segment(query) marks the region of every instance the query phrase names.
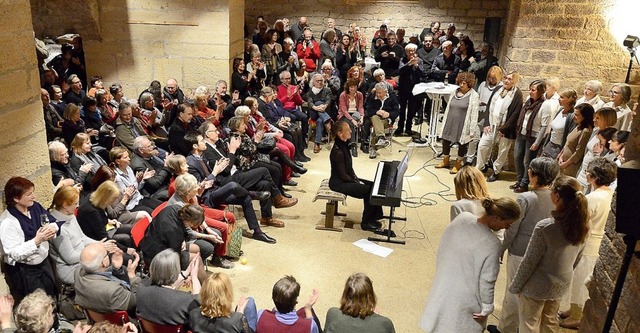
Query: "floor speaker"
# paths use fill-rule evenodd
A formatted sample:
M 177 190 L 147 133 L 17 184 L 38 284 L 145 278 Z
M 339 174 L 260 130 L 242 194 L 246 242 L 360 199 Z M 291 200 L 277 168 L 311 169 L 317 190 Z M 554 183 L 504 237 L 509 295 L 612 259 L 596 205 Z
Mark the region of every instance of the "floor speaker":
M 498 45 L 500 35 L 501 17 L 490 17 L 485 19 L 484 30 L 484 34 L 483 41 L 490 43 L 494 45 Z
M 637 213 L 640 206 L 640 195 L 638 195 L 638 189 L 640 189 L 640 168 L 619 167 L 618 169 L 617 188 L 616 226 L 616 231 L 636 238 L 640 240 L 640 214 Z

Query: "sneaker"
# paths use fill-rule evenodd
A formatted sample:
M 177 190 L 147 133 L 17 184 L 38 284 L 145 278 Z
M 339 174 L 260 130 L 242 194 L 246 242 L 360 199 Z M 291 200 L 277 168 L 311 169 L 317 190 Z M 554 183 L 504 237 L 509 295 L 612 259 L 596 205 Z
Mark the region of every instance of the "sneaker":
M 375 159 L 377 156 L 377 151 L 374 149 L 369 149 L 369 158 L 371 159 Z
M 378 148 L 385 148 L 389 146 L 390 144 L 390 142 L 383 137 L 379 137 L 375 145 L 377 149 Z

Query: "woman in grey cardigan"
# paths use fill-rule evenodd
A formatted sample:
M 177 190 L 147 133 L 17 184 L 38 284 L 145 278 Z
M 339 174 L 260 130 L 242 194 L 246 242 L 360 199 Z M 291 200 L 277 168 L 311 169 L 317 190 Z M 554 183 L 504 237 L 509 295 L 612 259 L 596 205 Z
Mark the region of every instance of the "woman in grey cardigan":
M 554 182 L 551 188 L 551 200 L 556 209 L 552 213 L 552 218 L 544 219 L 536 225 L 522 262 L 519 267 L 509 289 L 511 293 L 518 294 L 519 333 L 546 331 L 559 331 L 557 316 L 560 300 L 569 288 L 573 273 L 573 269 L 579 260 L 581 251 L 589 229 L 588 223 L 589 217 L 587 199 L 581 191 L 582 187 L 576 179 L 568 176 L 560 176 Z
M 551 216 L 554 206 L 551 200 L 551 192 L 550 187 L 559 172 L 559 166 L 554 159 L 547 157 L 540 157 L 532 160 L 529 166 L 528 173 L 532 186 L 532 190 L 521 194 L 516 198 L 521 210 L 520 218 L 505 231 L 502 247 L 502 252 L 508 249 L 509 253 L 506 266 L 507 272 L 507 281 L 512 281 L 523 258 L 535 227 L 538 222 Z M 518 300 L 515 294 L 510 293 L 507 284 L 498 326 L 490 325 L 486 328 L 490 333 L 503 332 L 516 332 L 519 324 L 518 315 Z
M 73 285 L 74 281 L 74 271 L 80 264 L 80 255 L 85 246 L 97 242 L 85 235 L 80 227 L 74 214 L 74 212 L 78 205 L 79 197 L 79 190 L 73 186 L 64 186 L 55 193 L 51 203 L 50 214 L 55 217 L 58 221 L 66 221 L 62 224 L 59 236 L 51 240 L 50 256 L 52 257 L 56 274 L 59 280 L 68 285 Z M 116 251 L 115 241 L 112 240 L 104 242 L 109 252 Z

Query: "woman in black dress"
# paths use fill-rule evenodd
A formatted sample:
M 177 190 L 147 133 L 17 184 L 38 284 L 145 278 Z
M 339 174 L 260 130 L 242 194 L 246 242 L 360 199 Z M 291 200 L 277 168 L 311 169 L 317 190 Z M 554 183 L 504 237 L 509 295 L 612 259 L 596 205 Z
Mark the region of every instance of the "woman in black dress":
M 381 223 L 376 220 L 381 219 L 383 215 L 381 206 L 372 206 L 369 202 L 369 198 L 373 184 L 371 181 L 360 179 L 357 177 L 353 169 L 352 160 L 349 147 L 351 134 L 351 128 L 345 121 L 338 121 L 333 127 L 335 138 L 335 142 L 330 154 L 331 174 L 329 181 L 329 186 L 331 190 L 356 198 L 363 199 L 364 207 L 361 224 L 361 229 L 371 231 L 380 228 Z

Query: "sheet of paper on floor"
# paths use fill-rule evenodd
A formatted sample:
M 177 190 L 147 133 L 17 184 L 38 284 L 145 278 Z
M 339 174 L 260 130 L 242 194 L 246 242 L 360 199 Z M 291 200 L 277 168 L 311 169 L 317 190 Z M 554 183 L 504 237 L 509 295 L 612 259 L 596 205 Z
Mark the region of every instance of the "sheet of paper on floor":
M 394 250 L 377 244 L 366 239 L 361 239 L 353 243 L 356 246 L 360 248 L 366 252 L 385 258 L 394 251 Z

